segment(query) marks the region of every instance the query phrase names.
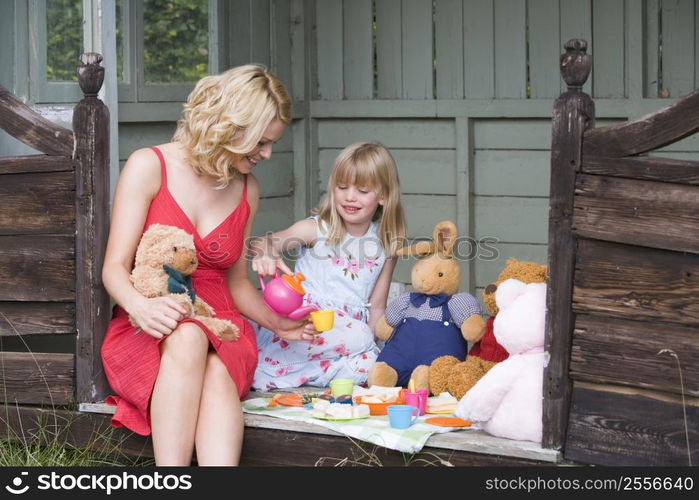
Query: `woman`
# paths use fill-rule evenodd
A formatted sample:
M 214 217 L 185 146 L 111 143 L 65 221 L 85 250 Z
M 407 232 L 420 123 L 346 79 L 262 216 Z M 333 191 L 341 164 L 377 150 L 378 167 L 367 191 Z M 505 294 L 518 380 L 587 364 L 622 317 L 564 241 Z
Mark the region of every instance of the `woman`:
M 102 347 L 103 362 L 110 385 L 118 393 L 107 401 L 117 406 L 112 425 L 125 426 L 142 435 L 152 433 L 156 465 L 189 465 L 195 448 L 199 465 L 235 465 L 239 462 L 244 424 L 240 399 L 248 392 L 256 366 L 257 350 L 253 329 L 241 314 L 276 332 L 282 338 L 294 340 L 311 339 L 316 331 L 302 322 L 293 322 L 272 314 L 247 278 L 246 262 L 242 255 L 244 242 L 249 237 L 259 202 L 259 185 L 250 172 L 261 162 L 271 157 L 273 144 L 279 140 L 291 119 L 291 101 L 282 83 L 262 66 L 246 65 L 200 80 L 188 98 L 172 142 L 134 152 L 124 166 L 115 193 L 110 232 L 103 269 L 103 283 L 117 304 Z M 137 292 L 128 280 L 141 234 L 153 223 L 177 226 L 194 235 L 199 265 L 192 277 L 195 291 L 216 310 L 216 316 L 234 322 L 241 336 L 236 342 L 222 342 L 199 321 L 183 318 L 184 310 L 169 297 L 147 298 Z M 128 321 L 130 313 L 138 327 Z

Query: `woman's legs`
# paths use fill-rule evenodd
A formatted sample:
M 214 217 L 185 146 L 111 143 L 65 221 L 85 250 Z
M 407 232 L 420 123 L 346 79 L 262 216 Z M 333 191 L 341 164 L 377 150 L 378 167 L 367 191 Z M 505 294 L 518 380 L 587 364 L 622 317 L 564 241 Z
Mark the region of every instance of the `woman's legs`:
M 210 352 L 207 359 L 201 399 L 198 409 L 199 413 L 195 437 L 197 459 L 198 465 L 237 465 L 239 461 L 242 445 L 244 422 L 238 391 L 224 364 L 215 352 Z
M 160 343 L 161 357 L 160 368 L 152 394 L 150 409 L 152 436 L 156 465 L 190 465 L 192 456 L 195 432 L 205 370 L 209 342 L 205 334 L 196 324 L 188 322 L 180 325 L 164 340 Z

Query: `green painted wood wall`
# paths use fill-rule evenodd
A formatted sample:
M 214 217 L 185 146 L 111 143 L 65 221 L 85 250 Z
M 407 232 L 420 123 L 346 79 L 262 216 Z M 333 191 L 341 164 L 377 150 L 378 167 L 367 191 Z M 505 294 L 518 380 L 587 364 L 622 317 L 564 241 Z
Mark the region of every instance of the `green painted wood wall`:
M 233 0 L 219 2 L 219 69 L 249 62 L 267 63 L 288 86 L 294 99 L 294 121 L 269 162 L 258 169 L 263 198 L 254 233 L 258 234 L 287 227 L 293 220 L 306 216 L 324 193 L 333 159 L 344 146 L 357 140 L 380 140 L 393 152 L 399 166 L 410 237 L 430 237 L 433 224 L 444 219 L 454 219 L 464 240 L 461 252 L 468 255 L 472 241 L 487 238 L 495 240 L 479 249 L 477 258 L 462 261 L 462 288 L 478 294 L 497 274 L 507 256 L 546 262 L 551 109 L 564 86 L 559 76 L 558 59 L 564 42 L 571 37 L 586 38 L 595 63 L 585 90 L 596 98 L 598 126 L 637 117 L 662 107 L 699 85 L 699 11 L 694 0 Z M 119 105 L 120 162 L 136 148 L 169 140 L 182 107 L 177 103 L 138 102 L 138 97 Z M 694 158 L 699 150 L 697 139 L 687 139 L 668 152 L 669 157 Z M 401 262 L 393 279 L 408 283 L 411 261 Z
M 697 9 L 693 0 L 234 0 L 227 4 L 225 29 L 229 66 L 255 61 L 269 65 L 289 87 L 295 100 L 295 121 L 269 163 L 257 170 L 264 192 L 255 233 L 277 230 L 306 215 L 324 193 L 333 159 L 344 146 L 358 140 L 381 140 L 393 153 L 399 166 L 410 237 L 428 237 L 436 221 L 454 219 L 464 240 L 460 245 L 464 289 L 476 293 L 494 279 L 508 256 L 546 262 L 551 101 L 564 89 L 557 66 L 564 41 L 575 36 L 587 39 L 594 58 L 593 72 L 584 89 L 597 99 L 599 126 L 643 115 L 694 89 L 698 75 Z M 142 122 L 142 113 L 134 113 L 133 121 L 122 123 L 120 130 L 120 159 L 136 147 L 168 139 L 175 122 Z M 401 262 L 393 279 L 408 283 L 412 261 Z M 690 141 L 670 156 L 693 157 L 697 148 Z M 175 112 L 164 110 L 162 114 L 176 119 Z

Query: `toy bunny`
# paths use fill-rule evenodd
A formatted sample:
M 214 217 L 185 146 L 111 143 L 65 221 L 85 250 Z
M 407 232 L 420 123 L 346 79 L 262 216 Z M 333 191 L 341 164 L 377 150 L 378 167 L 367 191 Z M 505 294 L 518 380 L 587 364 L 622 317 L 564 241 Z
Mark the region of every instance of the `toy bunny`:
M 451 355 L 462 359 L 466 358 L 468 348 L 467 339 L 478 338 L 482 335 L 485 325 L 480 304 L 473 296 L 467 293 L 457 293 L 460 281 L 460 266 L 452 256 L 457 237 L 456 225 L 450 221 L 443 221 L 434 226 L 433 241 L 421 241 L 398 252 L 398 256 L 421 256 L 412 269 L 411 280 L 415 292 L 403 294 L 389 304 L 383 317 L 377 323 L 375 336 L 387 342 L 369 372 L 368 384 L 382 386 L 406 386 L 412 378 L 416 389 L 429 389 L 429 366 L 435 358 L 445 355 Z

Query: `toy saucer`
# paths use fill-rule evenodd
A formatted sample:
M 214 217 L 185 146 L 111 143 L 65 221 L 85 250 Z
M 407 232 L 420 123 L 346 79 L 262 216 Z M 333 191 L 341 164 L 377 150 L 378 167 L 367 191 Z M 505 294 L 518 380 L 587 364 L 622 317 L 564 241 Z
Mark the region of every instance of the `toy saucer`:
M 462 419 L 457 417 L 432 417 L 427 419 L 423 422 L 433 425 L 445 427 L 469 427 L 472 425 L 472 421 Z

